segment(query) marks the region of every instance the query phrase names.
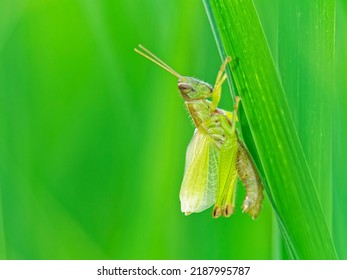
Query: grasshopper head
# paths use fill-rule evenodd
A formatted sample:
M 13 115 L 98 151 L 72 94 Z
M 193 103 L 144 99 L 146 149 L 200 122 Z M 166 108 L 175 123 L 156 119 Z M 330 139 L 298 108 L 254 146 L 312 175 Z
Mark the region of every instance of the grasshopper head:
M 136 52 L 158 65 L 173 75 L 179 78 L 178 83 L 178 87 L 183 98 L 187 101 L 201 99 L 205 99 L 211 97 L 212 95 L 213 88 L 208 84 L 195 78 L 182 76 L 165 63 L 160 59 L 144 47 L 139 44 L 139 49 L 134 48 Z
M 178 88 L 183 98 L 188 101 L 191 100 L 201 99 L 205 99 L 211 97 L 213 89 L 210 85 L 204 82 L 194 78 L 190 77 L 180 77 L 178 81 Z

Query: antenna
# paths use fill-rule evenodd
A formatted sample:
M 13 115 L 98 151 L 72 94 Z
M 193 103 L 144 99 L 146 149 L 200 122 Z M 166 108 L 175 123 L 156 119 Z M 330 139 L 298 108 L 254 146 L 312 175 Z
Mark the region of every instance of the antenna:
M 175 76 L 179 78 L 183 77 L 175 71 L 169 66 L 156 56 L 144 47 L 141 45 L 137 46 L 144 51 L 142 53 L 142 51 L 135 48 L 134 50 L 141 55 L 146 58 L 158 65 Z

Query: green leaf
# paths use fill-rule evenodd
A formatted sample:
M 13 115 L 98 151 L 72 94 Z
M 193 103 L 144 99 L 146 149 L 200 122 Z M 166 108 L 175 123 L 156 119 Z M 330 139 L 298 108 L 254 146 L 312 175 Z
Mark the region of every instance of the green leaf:
M 265 180 L 267 192 L 278 219 L 279 225 L 292 257 L 296 259 L 336 259 L 336 254 L 315 188 L 314 182 L 309 169 L 283 88 L 272 58 L 260 23 L 252 1 L 248 0 L 237 0 L 233 1 L 221 0 L 204 0 L 206 8 L 212 26 L 222 58 L 227 54 L 233 58 L 232 70 L 229 76 L 234 86 L 234 94 L 240 96 L 245 118 L 240 116 L 244 139 L 250 149 Z
M 317 1 L 295 0 L 293 1 L 283 1 L 279 7 L 279 18 L 278 61 L 281 78 L 304 152 L 309 166 L 328 226 L 331 230 L 332 222 L 332 115 L 334 88 L 334 43 L 335 35 L 334 31 L 335 19 L 335 0 Z
M 335 125 L 333 149 L 333 172 L 334 200 L 333 233 L 335 245 L 340 259 L 347 259 L 347 241 L 346 237 L 347 233 L 346 212 L 346 200 L 347 194 L 346 182 L 347 178 L 346 169 L 347 148 L 346 150 L 347 134 L 346 128 L 347 122 L 347 113 L 346 109 L 347 105 L 347 94 L 346 96 L 347 82 L 346 76 L 347 68 L 347 35 L 347 2 L 343 0 L 337 1 L 336 28 L 336 57 L 339 59 L 336 59 L 336 91 L 334 111 L 334 125 Z

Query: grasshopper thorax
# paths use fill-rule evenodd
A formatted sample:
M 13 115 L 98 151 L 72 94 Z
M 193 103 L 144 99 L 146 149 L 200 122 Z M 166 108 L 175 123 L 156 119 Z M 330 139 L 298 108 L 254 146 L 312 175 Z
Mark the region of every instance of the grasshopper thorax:
M 178 88 L 183 98 L 187 101 L 201 99 L 205 99 L 211 97 L 213 89 L 212 86 L 202 81 L 195 78 L 189 77 L 180 77 L 178 81 Z

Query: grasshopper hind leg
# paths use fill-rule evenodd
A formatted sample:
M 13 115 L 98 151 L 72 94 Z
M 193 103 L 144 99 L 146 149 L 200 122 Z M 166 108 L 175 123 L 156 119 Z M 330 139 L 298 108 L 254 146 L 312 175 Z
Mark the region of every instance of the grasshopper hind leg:
M 228 217 L 232 214 L 234 210 L 235 200 L 235 191 L 238 171 L 236 161 L 237 163 L 238 146 L 236 130 L 236 119 L 238 107 L 240 100 L 238 96 L 234 105 L 233 116 L 230 124 L 225 115 L 220 115 L 220 123 L 226 136 L 226 138 L 220 149 L 219 176 L 219 183 L 215 206 L 213 210 L 213 217 L 217 218 L 222 215 Z
M 237 169 L 236 165 L 237 149 L 237 142 L 236 138 L 229 138 L 223 145 L 220 151 L 219 174 L 219 182 L 217 194 L 216 201 L 212 214 L 213 218 L 217 218 L 221 216 L 229 217 L 233 213 L 234 209 L 235 201 L 235 190 L 237 179 Z

